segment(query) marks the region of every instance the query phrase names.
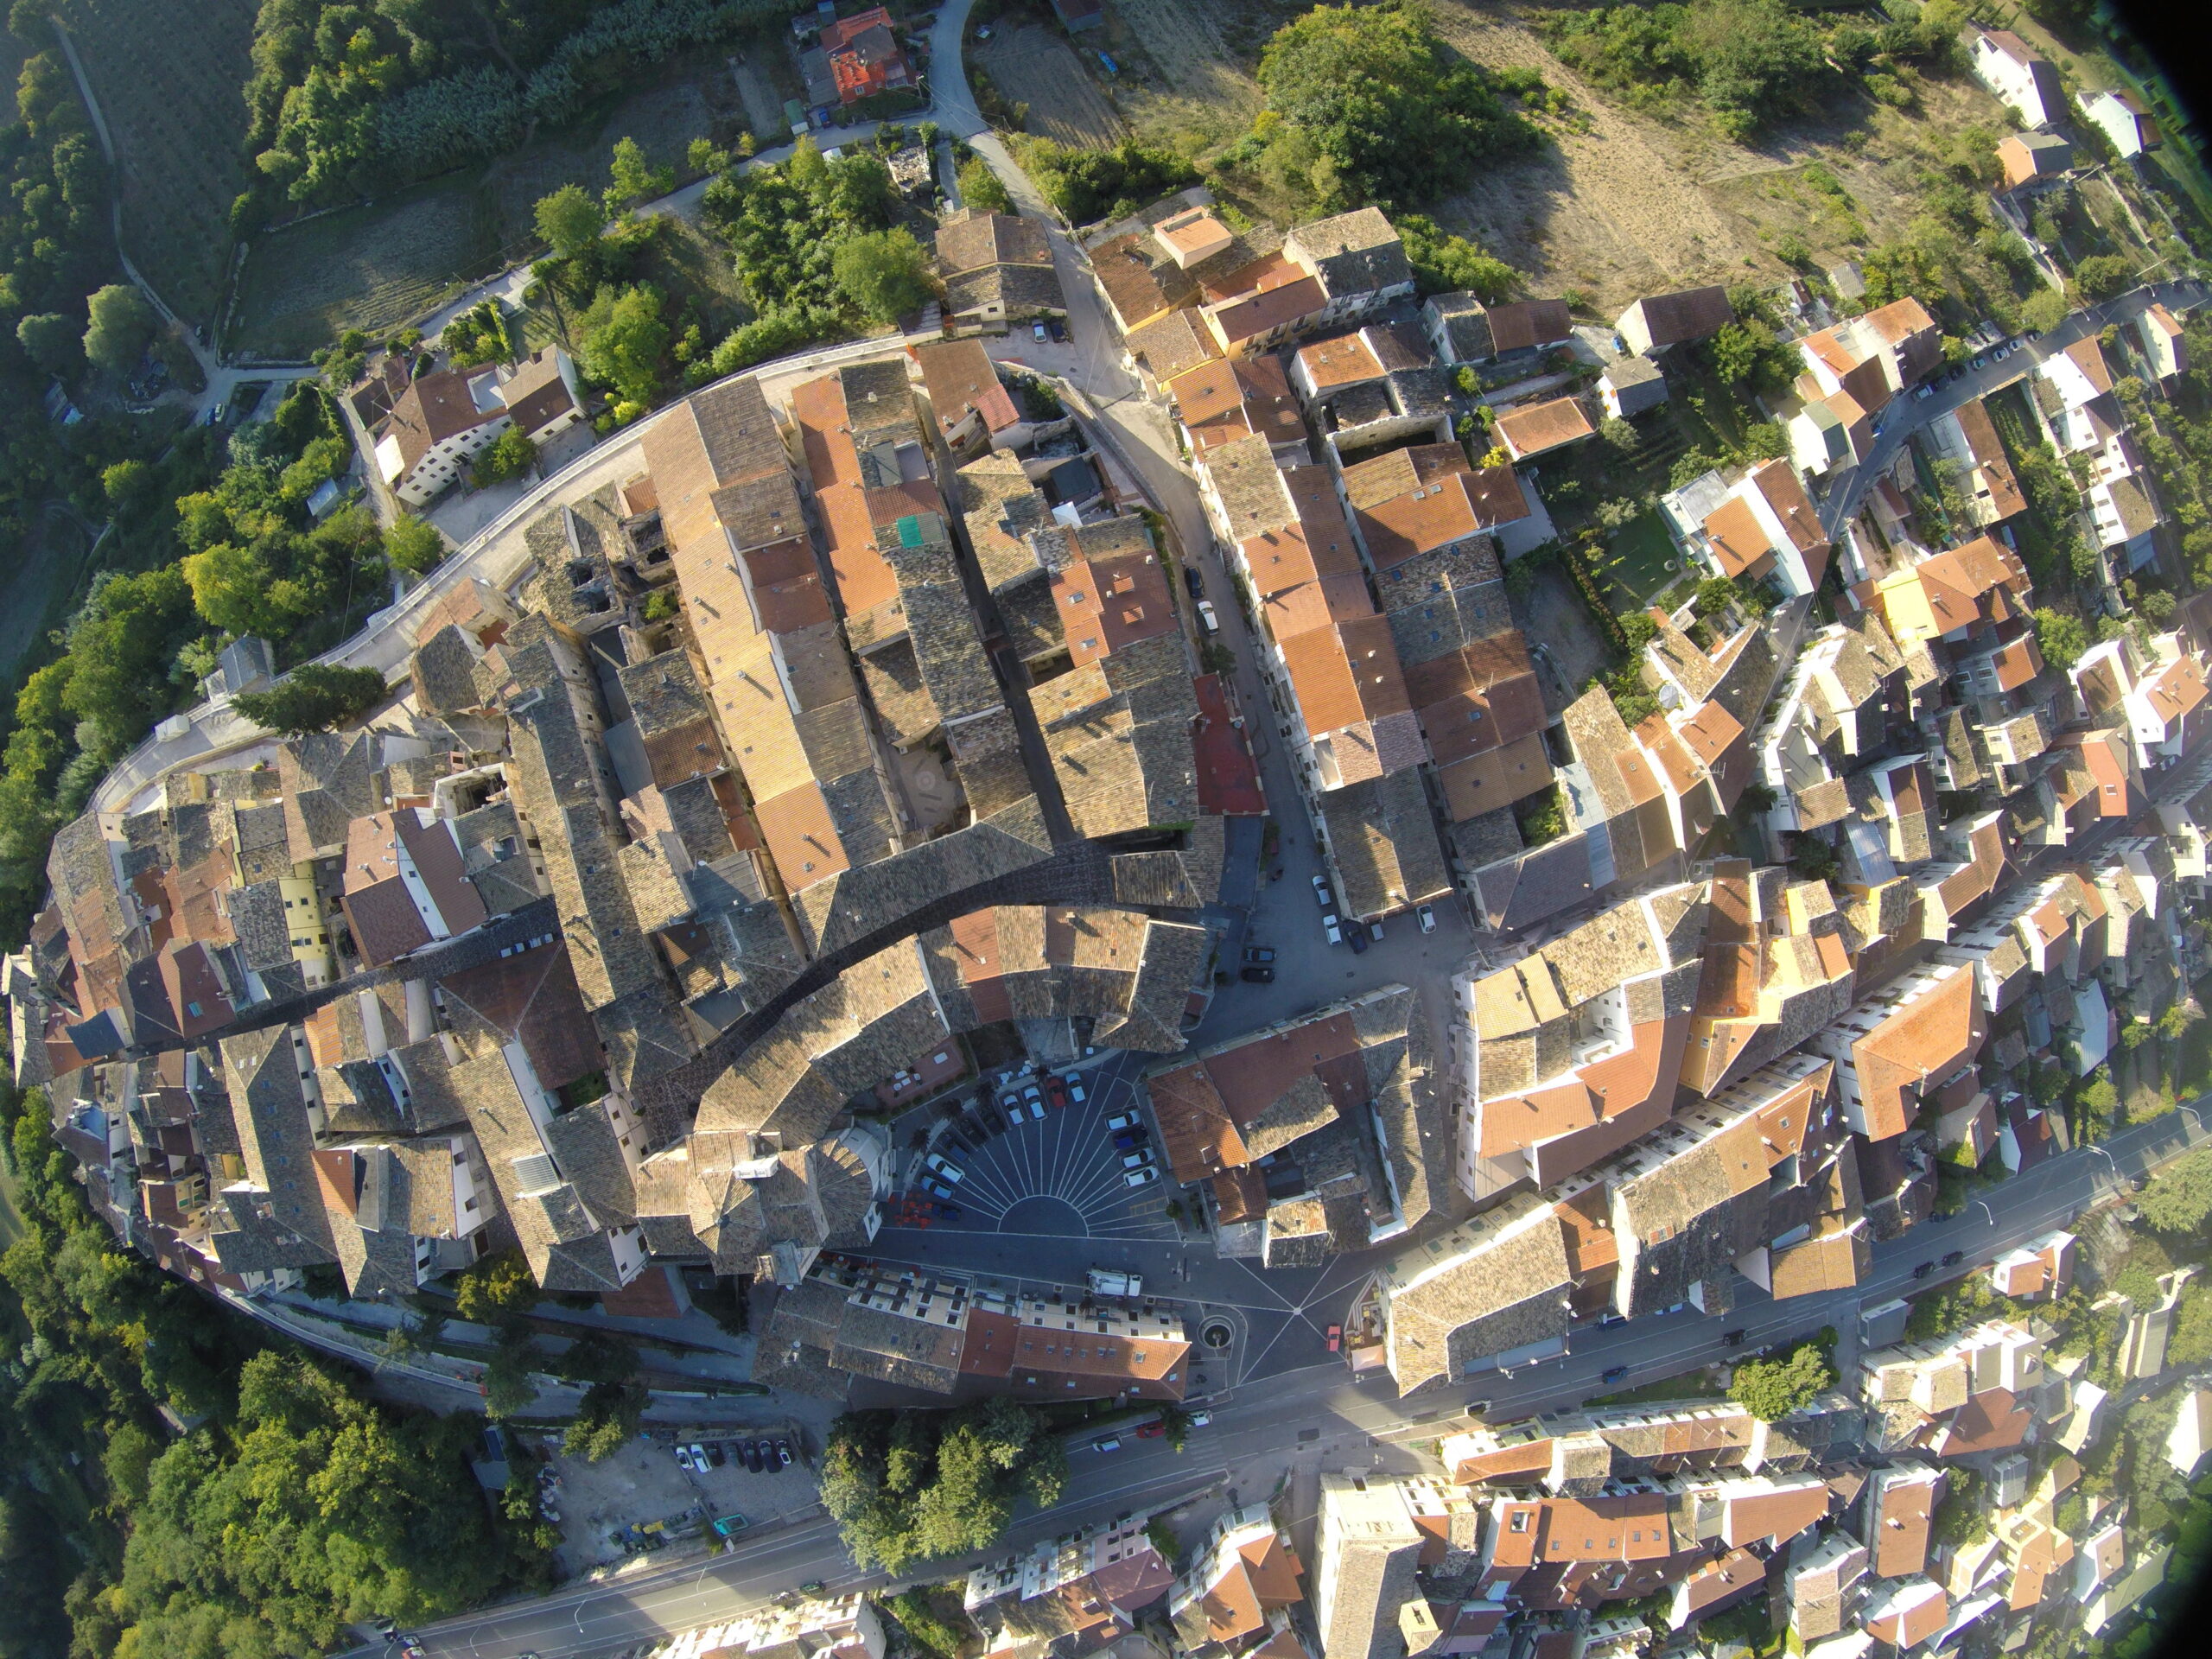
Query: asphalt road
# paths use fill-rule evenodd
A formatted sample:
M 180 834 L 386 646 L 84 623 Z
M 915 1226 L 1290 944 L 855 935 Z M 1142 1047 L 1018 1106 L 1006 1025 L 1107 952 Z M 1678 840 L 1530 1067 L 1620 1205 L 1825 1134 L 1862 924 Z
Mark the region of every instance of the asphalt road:
M 1486 1402 L 1489 1418 L 1501 1421 L 1574 1405 L 1599 1391 L 1605 1370 L 1627 1365 L 1626 1388 L 1673 1376 L 1727 1353 L 1746 1353 L 1830 1326 L 1847 1332 L 1861 1307 L 1953 1280 L 2069 1219 L 2114 1191 L 2117 1183 L 2208 1141 L 2194 1107 L 2056 1158 L 1993 1189 L 1957 1218 L 1918 1228 L 1875 1250 L 1872 1273 L 1859 1287 L 1828 1296 L 1743 1303 L 1727 1315 L 1674 1314 L 1578 1332 L 1569 1355 L 1514 1372 L 1468 1378 L 1399 1401 L 1385 1375 L 1356 1382 L 1340 1361 L 1326 1359 L 1234 1384 L 1209 1398 L 1212 1423 L 1192 1432 L 1180 1454 L 1163 1441 L 1125 1438 L 1119 1452 L 1097 1453 L 1086 1433 L 1071 1444 L 1070 1493 L 1053 1509 L 1026 1516 L 990 1557 L 1122 1512 L 1166 1508 L 1213 1484 L 1260 1491 L 1287 1454 L 1363 1464 L 1385 1457 L 1389 1443 L 1452 1433 L 1471 1402 Z M 639 1643 L 730 1617 L 798 1584 L 817 1581 L 834 1590 L 878 1586 L 884 1579 L 854 1567 L 825 1518 L 762 1536 L 727 1556 L 446 1622 L 417 1633 L 437 1659 L 511 1659 L 532 1651 L 545 1659 L 616 1655 Z M 1341 1272 L 1300 1318 L 1338 1317 L 1357 1285 Z M 1955 1249 L 1966 1253 L 1961 1265 L 1916 1280 L 1914 1268 Z M 959 1575 L 984 1557 L 932 1565 L 931 1580 Z M 1741 1326 L 1748 1334 L 1740 1348 L 1725 1347 L 1721 1332 Z
M 2206 285 L 2193 280 L 2147 285 L 2069 316 L 2062 324 L 2001 359 L 1990 359 L 1923 399 L 1909 392 L 1890 404 L 1877 423 L 1877 435 L 1866 463 L 1837 474 L 1820 507 L 1824 531 L 1833 538 L 1858 508 L 1866 490 L 1893 464 L 1906 439 L 1938 416 L 2026 377 L 2041 362 L 2111 322 L 2131 322 L 2155 301 L 2196 305 L 2204 302 Z

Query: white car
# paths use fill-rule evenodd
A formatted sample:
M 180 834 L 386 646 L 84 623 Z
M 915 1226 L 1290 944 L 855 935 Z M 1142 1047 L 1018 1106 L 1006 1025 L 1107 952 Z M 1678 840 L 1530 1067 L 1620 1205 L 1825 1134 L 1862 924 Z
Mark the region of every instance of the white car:
M 679 1444 L 675 1447 L 675 1455 L 680 1467 L 688 1472 L 694 1471 L 694 1466 L 689 1446 Z
M 1046 1108 L 1040 1090 L 1036 1084 L 1030 1084 L 1023 1091 L 1021 1103 L 1031 1119 L 1040 1121 L 1046 1116 Z
M 1202 599 L 1198 601 L 1196 608 L 1205 632 L 1209 636 L 1217 635 L 1220 631 L 1217 615 L 1210 601 Z
M 1001 1097 L 1001 1105 L 1007 1119 L 1010 1127 L 1019 1128 L 1027 1119 L 1020 1096 L 1009 1094 Z
M 1121 1112 L 1111 1116 L 1106 1122 L 1105 1128 L 1109 1133 L 1124 1131 L 1140 1127 L 1140 1119 L 1135 1112 Z
M 1064 1080 L 1069 1102 L 1073 1104 L 1082 1104 L 1087 1100 L 1087 1092 L 1083 1084 L 1077 1077 L 1071 1073 L 1065 1076 Z
M 1385 936 L 1381 920 L 1371 921 L 1369 928 L 1370 938 L 1376 942 L 1383 942 Z
M 1141 1149 L 1124 1154 L 1122 1162 L 1124 1169 L 1132 1170 L 1150 1166 L 1152 1160 L 1149 1149 Z
M 1332 945 L 1341 944 L 1343 940 L 1338 918 L 1332 912 L 1325 914 L 1322 923 L 1328 943 Z
M 1312 879 L 1318 902 L 1325 911 L 1332 902 L 1332 894 L 1325 880 L 1317 874 Z
M 1433 906 L 1425 903 L 1417 907 L 1417 917 L 1421 932 L 1425 934 L 1433 933 L 1437 925 Z
M 1159 1179 L 1159 1171 L 1155 1166 L 1147 1166 L 1143 1167 L 1124 1171 L 1125 1184 L 1133 1188 L 1144 1186 Z
M 1211 1412 L 1198 1411 L 1190 1416 L 1189 1426 L 1192 1427 L 1203 1427 L 1211 1424 Z
M 951 1163 L 940 1154 L 931 1153 L 925 1160 L 925 1166 L 949 1185 L 957 1185 L 964 1179 L 964 1171 Z

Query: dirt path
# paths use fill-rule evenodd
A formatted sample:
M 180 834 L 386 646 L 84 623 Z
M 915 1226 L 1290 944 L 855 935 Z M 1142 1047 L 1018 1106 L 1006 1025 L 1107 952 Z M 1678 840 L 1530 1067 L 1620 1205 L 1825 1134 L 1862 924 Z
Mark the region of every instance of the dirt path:
M 1439 32 L 1471 60 L 1484 66 L 1532 67 L 1573 98 L 1587 119 L 1587 133 L 1548 127 L 1554 142 L 1536 155 L 1501 166 L 1440 209 L 1440 221 L 1467 229 L 1494 254 L 1529 273 L 1540 292 L 1579 286 L 1607 310 L 1654 288 L 1710 279 L 1757 249 L 1739 224 L 1716 207 L 1693 181 L 1697 173 L 1738 168 L 1751 172 L 1775 162 L 1713 141 L 1686 140 L 1651 122 L 1622 112 L 1573 74 L 1526 26 L 1485 10 L 1457 4 L 1437 9 Z

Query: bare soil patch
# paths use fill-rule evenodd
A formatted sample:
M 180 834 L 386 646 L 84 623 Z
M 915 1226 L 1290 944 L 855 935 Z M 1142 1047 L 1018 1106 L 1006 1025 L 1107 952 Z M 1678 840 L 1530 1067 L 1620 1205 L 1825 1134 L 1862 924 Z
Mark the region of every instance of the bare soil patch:
M 973 55 L 1007 100 L 1029 105 L 1027 131 L 1071 148 L 1111 148 L 1128 135 L 1121 117 L 1070 47 L 1041 27 L 1032 25 L 995 33 L 992 40 L 974 49 Z

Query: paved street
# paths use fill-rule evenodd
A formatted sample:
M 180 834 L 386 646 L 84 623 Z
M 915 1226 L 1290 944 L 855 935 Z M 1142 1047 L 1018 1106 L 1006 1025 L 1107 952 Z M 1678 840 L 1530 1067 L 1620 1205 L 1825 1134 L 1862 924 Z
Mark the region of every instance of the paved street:
M 1989 1192 L 1959 1218 L 1921 1227 L 1877 1249 L 1869 1279 L 1851 1292 L 1745 1306 L 1725 1316 L 1682 1313 L 1577 1332 L 1570 1355 L 1513 1374 L 1464 1379 L 1401 1402 L 1384 1376 L 1356 1382 L 1341 1362 L 1319 1355 L 1281 1370 L 1262 1363 L 1211 1397 L 1211 1425 L 1192 1432 L 1181 1454 L 1163 1441 L 1126 1439 L 1116 1453 L 1090 1451 L 1091 1433 L 1075 1437 L 1069 1496 L 1057 1507 L 1024 1518 L 993 1556 L 1113 1514 L 1162 1508 L 1213 1486 L 1262 1497 L 1283 1476 L 1307 1467 L 1390 1466 L 1405 1455 L 1392 1440 L 1422 1440 L 1452 1432 L 1471 1402 L 1486 1402 L 1489 1418 L 1501 1421 L 1576 1404 L 1599 1389 L 1602 1371 L 1625 1363 L 1628 1388 L 1832 1326 L 1843 1333 L 1864 1306 L 1941 1284 L 2069 1218 L 2113 1192 L 2116 1184 L 2209 1140 L 2191 1112 L 2177 1113 L 2059 1157 Z M 802 1582 L 818 1580 L 834 1590 L 875 1586 L 881 1579 L 854 1569 L 826 1521 L 749 1542 L 734 1555 L 445 1623 L 422 1633 L 433 1656 L 510 1659 L 529 1650 L 550 1659 L 612 1655 L 635 1643 L 725 1618 Z M 1292 1300 L 1298 1274 L 1250 1275 L 1255 1309 L 1272 1301 L 1286 1328 L 1339 1317 L 1357 1282 L 1347 1262 L 1322 1275 L 1318 1300 L 1302 1308 Z M 1108 1244 L 1118 1260 L 1151 1261 L 1173 1245 Z M 1914 1268 L 1957 1249 L 1964 1262 L 1916 1281 Z M 959 1575 L 974 1561 L 935 1564 L 931 1580 Z M 1748 1335 L 1740 1349 L 1722 1344 L 1722 1332 L 1741 1326 Z
M 2064 322 L 2001 359 L 1992 358 L 1922 399 L 1908 392 L 1892 402 L 1877 422 L 1877 435 L 1866 463 L 1836 474 L 1819 507 L 1825 531 L 1833 537 L 1856 512 L 1866 490 L 1895 462 L 1907 438 L 1938 416 L 2030 376 L 2039 363 L 2111 322 L 2130 325 L 2153 302 L 2195 306 L 2204 302 L 2206 285 L 2193 279 L 2142 287 L 2068 317 Z

